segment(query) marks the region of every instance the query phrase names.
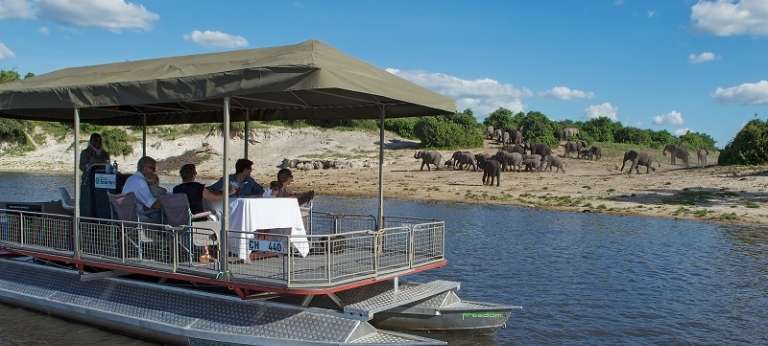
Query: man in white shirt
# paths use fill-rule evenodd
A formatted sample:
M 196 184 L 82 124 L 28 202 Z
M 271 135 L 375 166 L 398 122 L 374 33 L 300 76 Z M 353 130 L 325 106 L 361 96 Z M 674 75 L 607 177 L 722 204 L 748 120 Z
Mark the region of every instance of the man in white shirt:
M 147 181 L 146 177 L 154 174 L 156 167 L 156 162 L 152 157 L 145 156 L 138 161 L 137 170 L 134 174 L 127 179 L 122 191 L 124 193 L 133 192 L 136 198 L 136 208 L 140 222 L 161 223 L 160 203 L 152 194 Z

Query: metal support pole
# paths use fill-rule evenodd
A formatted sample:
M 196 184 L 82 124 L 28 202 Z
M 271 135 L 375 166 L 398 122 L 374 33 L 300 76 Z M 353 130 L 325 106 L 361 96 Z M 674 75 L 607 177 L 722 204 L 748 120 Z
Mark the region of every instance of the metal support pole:
M 249 143 L 250 129 L 249 125 L 250 119 L 250 112 L 247 108 L 245 113 L 244 132 L 244 158 L 247 159 L 249 158 Z
M 142 117 L 142 157 L 144 157 L 147 155 L 146 144 L 147 135 L 146 124 L 146 114 L 143 114 Z
M 74 140 L 73 148 L 74 154 L 74 203 L 73 228 L 73 239 L 74 243 L 73 246 L 75 258 L 78 259 L 81 257 L 79 226 L 80 216 L 80 200 L 81 196 L 80 185 L 80 173 L 79 166 L 80 162 L 79 157 L 80 117 L 79 108 L 74 108 L 74 120 L 73 124 Z
M 393 281 L 393 290 L 395 294 L 399 293 L 399 276 L 396 276 Z
M 379 125 L 380 129 L 379 134 L 379 160 L 378 183 L 379 187 L 378 194 L 378 229 L 380 230 L 384 228 L 383 217 L 384 219 L 384 208 L 383 204 L 384 196 L 383 176 L 384 154 L 384 120 L 386 111 L 384 105 L 381 105 L 381 111 Z
M 224 280 L 228 281 L 231 277 L 228 268 L 228 256 L 229 258 L 228 243 L 229 213 L 229 187 L 228 162 L 228 158 L 230 134 L 230 98 L 225 96 L 223 104 L 223 143 L 222 174 L 223 178 L 222 197 L 222 215 L 220 237 L 219 241 L 220 247 L 219 259 L 221 271 L 224 276 Z

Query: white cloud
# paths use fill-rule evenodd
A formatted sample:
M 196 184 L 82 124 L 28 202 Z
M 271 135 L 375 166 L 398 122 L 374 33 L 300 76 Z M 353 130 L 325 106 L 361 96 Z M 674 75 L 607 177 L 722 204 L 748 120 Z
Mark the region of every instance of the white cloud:
M 12 58 L 16 56 L 15 55 L 6 45 L 1 42 L 0 43 L 0 60 L 8 58 Z
M 63 24 L 84 27 L 96 27 L 118 32 L 127 29 L 149 30 L 158 19 L 159 15 L 147 10 L 144 6 L 121 0 L 38 0 L 37 5 L 40 16 Z
M 723 102 L 730 102 L 746 104 L 768 104 L 768 80 L 763 80 L 753 83 L 745 83 L 737 86 L 727 87 L 726 88 L 718 87 L 713 94 L 714 97 Z
M 486 115 L 501 107 L 507 108 L 514 112 L 519 112 L 524 110 L 523 98 L 532 96 L 532 92 L 526 88 L 519 88 L 488 78 L 468 80 L 442 73 L 434 73 L 422 71 L 407 71 L 391 68 L 385 69 L 391 73 L 437 92 L 455 99 L 459 109 L 470 108 L 478 114 Z
M 697 64 L 714 61 L 715 60 L 719 58 L 718 56 L 711 52 L 702 52 L 697 54 L 693 53 L 689 54 L 688 58 L 689 62 L 693 64 Z
M 570 88 L 566 86 L 556 86 L 548 90 L 539 93 L 540 96 L 556 98 L 562 100 L 584 99 L 588 99 L 594 96 L 593 92 L 579 90 Z
M 184 40 L 199 44 L 199 45 L 210 48 L 239 48 L 248 46 L 248 41 L 242 36 L 228 34 L 223 32 L 206 30 L 206 31 L 195 30 L 190 33 L 184 35 Z
M 742 34 L 755 35 L 768 35 L 768 1 L 762 0 L 699 0 L 691 9 L 691 20 L 696 27 L 702 30 L 718 36 L 730 36 Z
M 662 125 L 666 124 L 671 125 L 683 125 L 684 121 L 682 113 L 675 111 L 670 112 L 662 115 L 658 115 L 654 117 L 654 124 L 658 125 Z
M 691 130 L 687 128 L 679 128 L 674 131 L 674 134 L 677 136 L 681 136 L 687 134 Z
M 34 18 L 35 15 L 33 10 L 27 0 L 0 0 L 0 20 L 5 19 L 16 18 L 20 18 L 25 19 Z
M 44 26 L 43 26 L 38 29 L 38 30 L 41 34 L 46 35 L 46 36 L 50 34 L 48 27 Z
M 585 114 L 587 118 L 592 119 L 602 117 L 606 117 L 612 120 L 617 120 L 618 107 L 614 106 L 607 102 L 604 103 L 590 106 L 585 109 Z

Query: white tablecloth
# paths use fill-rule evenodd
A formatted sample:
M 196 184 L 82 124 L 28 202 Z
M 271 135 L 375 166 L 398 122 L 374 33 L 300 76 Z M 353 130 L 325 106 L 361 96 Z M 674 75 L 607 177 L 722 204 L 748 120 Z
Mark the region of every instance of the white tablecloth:
M 228 242 L 231 251 L 241 259 L 248 261 L 248 240 L 254 237 L 253 232 L 270 229 L 287 229 L 293 245 L 304 258 L 309 252 L 309 246 L 298 201 L 294 198 L 237 198 L 230 201 L 230 229 L 234 231 L 241 231 L 246 233 L 229 232 Z

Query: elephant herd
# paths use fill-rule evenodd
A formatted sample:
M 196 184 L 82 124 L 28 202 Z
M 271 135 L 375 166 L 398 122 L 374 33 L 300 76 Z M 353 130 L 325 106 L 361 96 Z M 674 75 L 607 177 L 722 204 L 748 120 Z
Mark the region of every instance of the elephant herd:
M 622 164 L 620 171 L 622 172 L 627 162 L 630 161 L 631 165 L 628 173 L 631 174 L 633 169 L 639 174 L 639 167 L 642 166 L 646 167 L 646 174 L 656 170 L 653 166 L 655 162 L 656 167 L 660 167 L 660 163 L 654 161 L 653 155 L 643 152 L 639 152 L 634 150 L 630 150 L 625 152 Z M 679 159 L 685 166 L 689 168 L 689 153 L 687 149 L 679 145 L 669 144 L 663 148 L 662 153 L 665 157 L 668 153 L 670 156 L 670 164 L 675 165 Z M 700 149 L 696 151 L 699 166 L 703 167 L 707 165 L 707 158 L 710 152 L 706 149 Z
M 471 169 L 473 171 L 483 170 L 483 185 L 501 185 L 501 173 L 505 171 L 542 171 L 546 170 L 565 173 L 565 163 L 558 157 L 552 154 L 551 149 L 546 144 L 521 145 L 516 144 L 509 146 L 505 146 L 494 155 L 482 153 L 477 154 L 467 151 L 455 151 L 450 158 L 444 162 L 442 166 L 455 170 Z M 439 169 L 442 156 L 438 151 L 419 151 L 414 154 L 414 159 L 421 159 L 420 171 L 426 166 L 429 171 L 433 165 L 435 169 Z
M 517 129 L 507 129 L 495 128 L 492 126 L 488 126 L 486 130 L 486 138 L 490 140 L 494 140 L 501 144 L 515 144 L 519 145 L 524 142 L 523 135 L 521 131 Z
M 581 159 L 596 160 L 600 160 L 602 156 L 602 151 L 600 147 L 594 146 L 589 146 L 586 141 L 582 140 L 578 140 L 574 141 L 569 141 L 564 144 L 564 157 L 571 157 L 572 154 L 576 154 L 576 158 Z

